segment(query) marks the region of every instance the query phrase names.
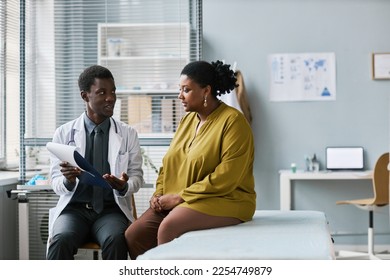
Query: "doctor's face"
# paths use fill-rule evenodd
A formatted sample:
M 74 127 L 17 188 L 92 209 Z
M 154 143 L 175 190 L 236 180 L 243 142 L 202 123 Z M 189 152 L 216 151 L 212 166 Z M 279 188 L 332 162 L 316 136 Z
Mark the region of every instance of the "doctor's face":
M 109 78 L 101 79 L 95 78 L 95 82 L 91 87 L 89 92 L 81 92 L 82 97 L 86 103 L 87 107 L 87 114 L 89 118 L 97 124 L 99 124 L 105 120 L 113 115 L 116 101 L 116 89 L 114 80 Z

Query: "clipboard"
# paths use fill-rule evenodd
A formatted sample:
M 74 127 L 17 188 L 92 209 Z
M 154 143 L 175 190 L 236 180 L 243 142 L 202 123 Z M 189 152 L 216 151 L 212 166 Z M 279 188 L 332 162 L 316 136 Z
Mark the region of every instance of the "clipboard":
M 59 159 L 59 160 L 67 162 L 73 166 L 80 168 L 82 171 L 78 178 L 81 182 L 90 185 L 95 185 L 100 186 L 106 188 L 112 189 L 108 182 L 103 178 L 101 174 L 77 151 L 78 147 L 68 145 L 51 142 L 46 143 L 47 150 Z

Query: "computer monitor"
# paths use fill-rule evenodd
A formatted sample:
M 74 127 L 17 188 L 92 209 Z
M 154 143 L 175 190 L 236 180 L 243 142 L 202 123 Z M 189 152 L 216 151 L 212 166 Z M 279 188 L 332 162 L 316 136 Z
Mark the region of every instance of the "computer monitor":
M 326 169 L 331 170 L 360 170 L 364 169 L 364 151 L 363 147 L 326 147 Z

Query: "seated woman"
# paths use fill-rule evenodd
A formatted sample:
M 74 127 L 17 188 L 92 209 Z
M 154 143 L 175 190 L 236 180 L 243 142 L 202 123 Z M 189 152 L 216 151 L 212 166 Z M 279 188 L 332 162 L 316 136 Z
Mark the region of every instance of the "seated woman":
M 129 226 L 125 233 L 126 240 L 131 259 L 135 259 L 148 250 L 156 246 L 170 241 L 189 231 L 214 228 L 238 224 L 252 219 L 256 206 L 256 194 L 254 188 L 253 163 L 254 159 L 254 143 L 251 127 L 242 113 L 220 101 L 217 96 L 228 93 L 236 87 L 236 77 L 230 66 L 218 61 L 210 63 L 203 61 L 195 61 L 185 66 L 181 73 L 180 80 L 180 92 L 178 96 L 187 113 L 182 119 L 162 163 L 156 183 L 156 189 L 150 201 L 150 208 L 137 220 Z

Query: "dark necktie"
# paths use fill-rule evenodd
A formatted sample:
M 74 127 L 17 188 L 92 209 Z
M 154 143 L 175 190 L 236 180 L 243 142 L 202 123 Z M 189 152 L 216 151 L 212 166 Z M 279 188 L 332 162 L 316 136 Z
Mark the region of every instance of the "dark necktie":
M 93 153 L 93 165 L 96 170 L 102 175 L 103 173 L 103 159 L 102 155 L 103 143 L 103 132 L 100 126 L 96 126 L 94 130 L 93 150 L 92 155 Z M 103 209 L 104 205 L 103 190 L 101 186 L 94 186 L 93 189 L 93 208 L 95 212 L 100 213 Z

